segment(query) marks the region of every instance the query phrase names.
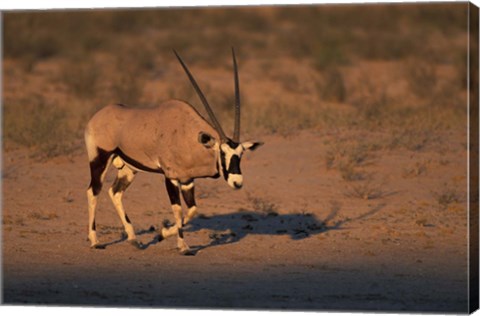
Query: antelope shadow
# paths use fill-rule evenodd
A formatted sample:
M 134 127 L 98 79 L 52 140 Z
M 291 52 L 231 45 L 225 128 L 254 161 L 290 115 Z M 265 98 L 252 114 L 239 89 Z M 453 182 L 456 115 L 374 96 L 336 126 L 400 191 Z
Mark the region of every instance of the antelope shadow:
M 328 215 L 322 219 L 317 218 L 314 214 L 302 212 L 303 213 L 279 214 L 275 212 L 266 213 L 261 213 L 251 210 L 242 209 L 237 212 L 227 214 L 215 215 L 210 217 L 201 215 L 194 219 L 190 224 L 185 227 L 184 231 L 189 232 L 193 232 L 205 229 L 211 230 L 209 243 L 192 247 L 196 252 L 209 247 L 234 243 L 238 242 L 249 234 L 268 235 L 287 235 L 293 240 L 299 240 L 330 231 L 349 229 L 346 225 L 369 217 L 380 211 L 386 204 L 380 204 L 356 217 L 352 218 L 336 219 L 340 209 L 338 206 L 333 206 Z
M 366 212 L 356 217 L 352 218 L 347 217 L 342 219 L 337 219 L 340 210 L 340 206 L 335 204 L 325 218 L 320 219 L 314 214 L 303 212 L 299 213 L 281 214 L 274 212 L 264 213 L 252 210 L 242 209 L 236 212 L 208 216 L 200 214 L 184 227 L 184 232 L 194 232 L 206 229 L 212 231 L 209 235 L 210 241 L 203 245 L 192 245 L 191 247 L 194 255 L 201 250 L 215 246 L 236 243 L 248 235 L 287 235 L 293 240 L 299 240 L 330 231 L 348 229 L 348 224 L 367 218 L 382 210 L 385 204 L 379 204 Z M 157 233 L 152 240 L 145 244 L 141 243 L 136 246 L 140 249 L 145 249 L 160 242 Z M 126 235 L 122 234 L 120 239 L 100 245 L 104 248 L 127 240 Z M 136 235 L 153 234 L 157 231 L 152 225 L 150 228 L 137 231 Z M 168 226 L 168 220 L 164 224 Z

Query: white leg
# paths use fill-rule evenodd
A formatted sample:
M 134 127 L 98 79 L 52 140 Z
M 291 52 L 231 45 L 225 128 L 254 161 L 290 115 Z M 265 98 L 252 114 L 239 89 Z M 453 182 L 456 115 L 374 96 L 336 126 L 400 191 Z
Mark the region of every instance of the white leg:
M 129 241 L 133 244 L 138 247 L 139 245 L 136 241 L 136 237 L 134 229 L 124 209 L 122 201 L 123 194 L 133 180 L 135 176 L 135 172 L 129 168 L 124 164 L 119 170 L 116 178 L 112 186 L 109 190 L 109 195 L 112 201 L 114 206 L 127 234 Z M 113 164 L 117 167 L 117 164 Z
M 99 243 L 96 233 L 95 214 L 96 207 L 97 203 L 97 199 L 96 195 L 95 197 L 91 188 L 90 187 L 87 191 L 88 206 L 89 216 L 88 228 L 89 228 L 88 238 L 91 243 L 91 247 L 96 247 Z
M 188 212 L 184 219 L 183 224 L 185 225 L 196 215 L 197 211 L 197 207 L 194 205 L 188 209 Z
M 189 184 L 185 185 L 182 185 L 181 190 L 182 188 L 182 195 L 186 205 L 188 207 L 188 211 L 187 214 L 184 219 L 183 223 L 184 225 L 188 223 L 189 221 L 193 219 L 197 212 L 197 209 L 194 194 L 194 184 L 193 179 Z

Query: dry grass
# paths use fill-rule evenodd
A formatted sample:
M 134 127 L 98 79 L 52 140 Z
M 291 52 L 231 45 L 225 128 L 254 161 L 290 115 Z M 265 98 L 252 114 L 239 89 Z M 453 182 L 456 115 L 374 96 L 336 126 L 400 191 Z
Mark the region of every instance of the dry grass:
M 67 86 L 69 92 L 78 98 L 87 99 L 91 99 L 97 95 L 97 84 L 100 79 L 100 73 L 99 66 L 94 61 L 88 60 L 75 60 L 62 67 L 58 80 Z
M 352 185 L 350 187 L 345 193 L 346 197 L 356 198 L 366 200 L 380 199 L 388 194 L 381 188 L 385 185 L 377 183 L 372 180 L 367 181 L 359 182 Z
M 177 81 L 178 68 L 173 68 L 172 48 L 179 50 L 198 71 L 203 72 L 202 86 L 225 125 L 232 125 L 232 84 L 221 83 L 222 89 L 212 87 L 222 72 L 231 74 L 231 59 L 225 52 L 234 45 L 240 60 L 241 80 L 251 86 L 241 94 L 244 106 L 242 128 L 247 133 L 276 133 L 287 136 L 304 129 L 344 128 L 383 132 L 392 135 L 383 147 L 389 149 L 406 148 L 413 151 L 426 150 L 439 143 L 437 131 L 462 125 L 466 114 L 464 109 L 466 58 L 461 38 L 465 38 L 465 4 L 420 4 L 416 5 L 373 5 L 315 6 L 248 8 L 160 10 L 106 10 L 91 12 L 17 12 L 4 14 L 4 57 L 10 70 L 5 73 L 5 96 L 4 135 L 7 143 L 26 147 L 47 157 L 71 152 L 68 144 L 81 142 L 81 132 L 89 114 L 106 103 L 119 102 L 131 105 L 151 104 L 170 97 L 196 101 L 196 96 L 186 81 Z M 360 64 L 386 60 L 402 70 L 378 80 L 378 73 L 367 71 L 353 80 Z M 354 181 L 363 178 L 357 162 L 339 163 L 345 180 Z M 146 87 L 153 85 L 163 93 L 147 93 Z M 46 75 L 46 69 L 54 69 L 55 76 Z M 23 113 L 34 113 L 36 120 Z M 22 90 L 10 89 L 21 84 Z M 394 90 L 403 86 L 401 93 Z
M 47 212 L 34 211 L 30 211 L 28 215 L 26 216 L 30 219 L 37 220 L 43 220 L 47 221 L 49 220 L 56 219 L 60 216 L 54 212 L 53 211 Z
M 424 175 L 426 174 L 428 170 L 428 166 L 430 163 L 429 159 L 428 161 L 418 161 L 413 164 L 413 165 L 403 169 L 402 177 L 406 178 L 412 178 Z
M 325 159 L 326 161 L 326 167 L 329 169 L 335 168 L 344 169 L 350 169 L 365 166 L 373 162 L 375 155 L 375 151 L 381 149 L 381 146 L 373 140 L 356 140 L 352 141 L 337 142 L 331 145 L 327 151 Z
M 6 140 L 5 147 L 10 148 L 13 144 L 32 148 L 33 155 L 42 158 L 47 158 L 72 152 L 76 148 L 76 144 L 71 141 L 77 131 L 78 127 L 72 128 L 69 124 L 71 121 L 67 111 L 59 107 L 53 102 L 38 95 L 31 99 L 19 100 L 19 103 L 7 102 L 4 106 L 3 120 L 4 136 Z
M 406 78 L 407 78 L 410 90 L 418 97 L 422 98 L 426 98 L 435 93 L 435 89 L 437 84 L 437 77 L 436 73 L 435 64 L 426 61 L 418 60 L 414 60 L 409 62 L 408 66 L 406 68 Z
M 455 187 L 451 185 L 445 184 L 444 184 L 442 188 L 438 191 L 432 192 L 432 194 L 434 197 L 440 208 L 444 210 L 448 209 L 449 206 L 455 203 L 459 203 L 463 201 L 464 200 L 461 193 L 459 192 L 458 188 Z
M 342 179 L 346 181 L 358 181 L 367 179 L 369 176 L 367 172 L 365 170 L 361 169 L 360 170 L 352 163 L 341 163 L 338 168 L 340 172 Z
M 274 203 L 272 203 L 261 197 L 255 196 L 249 193 L 247 193 L 247 199 L 252 205 L 253 210 L 257 212 L 263 213 L 265 215 L 277 215 L 278 213 L 278 206 Z
M 343 75 L 339 68 L 335 67 L 330 67 L 322 72 L 323 81 L 317 84 L 319 96 L 323 100 L 331 102 L 338 102 L 343 103 L 346 99 L 346 89 L 344 80 Z

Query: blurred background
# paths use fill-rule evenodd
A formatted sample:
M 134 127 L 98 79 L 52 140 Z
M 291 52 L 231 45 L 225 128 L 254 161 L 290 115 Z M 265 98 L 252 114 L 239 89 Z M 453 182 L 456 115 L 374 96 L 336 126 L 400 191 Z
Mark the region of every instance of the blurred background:
M 443 131 L 465 129 L 467 89 L 467 23 L 468 3 L 426 4 L 316 5 L 177 9 L 41 11 L 3 13 L 3 129 L 4 151 L 27 147 L 32 157 L 43 159 L 83 151 L 83 128 L 93 112 L 110 103 L 122 103 L 132 106 L 153 106 L 169 98 L 183 99 L 193 104 L 204 114 L 201 104 L 172 52 L 175 48 L 185 59 L 227 131 L 232 129 L 234 98 L 231 47 L 235 47 L 239 65 L 243 107 L 242 118 L 243 138 L 265 134 L 278 134 L 287 138 L 305 129 L 327 134 L 344 129 L 377 132 L 385 136 L 374 145 L 389 149 L 400 147 L 415 150 L 436 145 Z

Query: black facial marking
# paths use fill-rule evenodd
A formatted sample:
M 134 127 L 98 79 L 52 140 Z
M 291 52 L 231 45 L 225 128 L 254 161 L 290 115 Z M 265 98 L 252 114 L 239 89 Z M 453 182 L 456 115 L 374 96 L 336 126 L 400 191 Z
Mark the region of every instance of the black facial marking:
M 172 205 L 181 205 L 180 199 L 179 188 L 171 182 L 171 180 L 167 178 L 165 178 L 165 182 L 167 191 L 169 196 L 170 201 Z
M 252 151 L 256 150 L 259 146 L 263 145 L 263 142 L 256 142 L 248 149 Z
M 226 160 L 225 153 L 222 151 L 220 151 L 221 162 L 221 166 L 223 173 L 224 179 L 227 180 L 228 178 L 228 172 L 226 168 Z
M 241 174 L 240 165 L 240 161 L 241 157 L 236 154 L 235 154 L 231 156 L 228 169 L 226 167 L 226 154 L 221 150 L 220 149 L 221 166 L 223 171 L 223 175 L 226 181 L 227 179 L 228 181 L 228 175 L 231 174 Z M 233 150 L 235 150 L 240 144 L 231 140 L 232 139 L 227 139 L 226 144 Z
M 240 157 L 237 155 L 233 155 L 231 158 L 229 167 L 228 172 L 228 173 L 233 174 L 241 174 L 240 165 Z
M 162 168 L 153 169 L 146 166 L 128 156 L 124 153 L 118 148 L 117 147 L 114 151 L 115 155 L 116 154 L 123 160 L 130 165 L 140 170 L 148 172 L 159 173 L 164 173 Z
M 101 176 L 107 166 L 108 159 L 109 159 L 112 153 L 104 150 L 100 148 L 96 148 L 98 153 L 94 160 L 90 161 L 91 180 L 89 188 L 91 188 L 94 196 L 97 196 L 100 192 L 102 188 Z
M 130 183 L 130 182 L 126 176 L 125 177 L 117 178 L 115 180 L 112 186 L 112 190 L 114 194 L 120 192 L 122 192 L 126 190 Z
M 227 142 L 226 142 L 229 147 L 233 149 L 237 148 L 239 144 L 239 143 L 232 141 L 231 139 L 227 139 Z

